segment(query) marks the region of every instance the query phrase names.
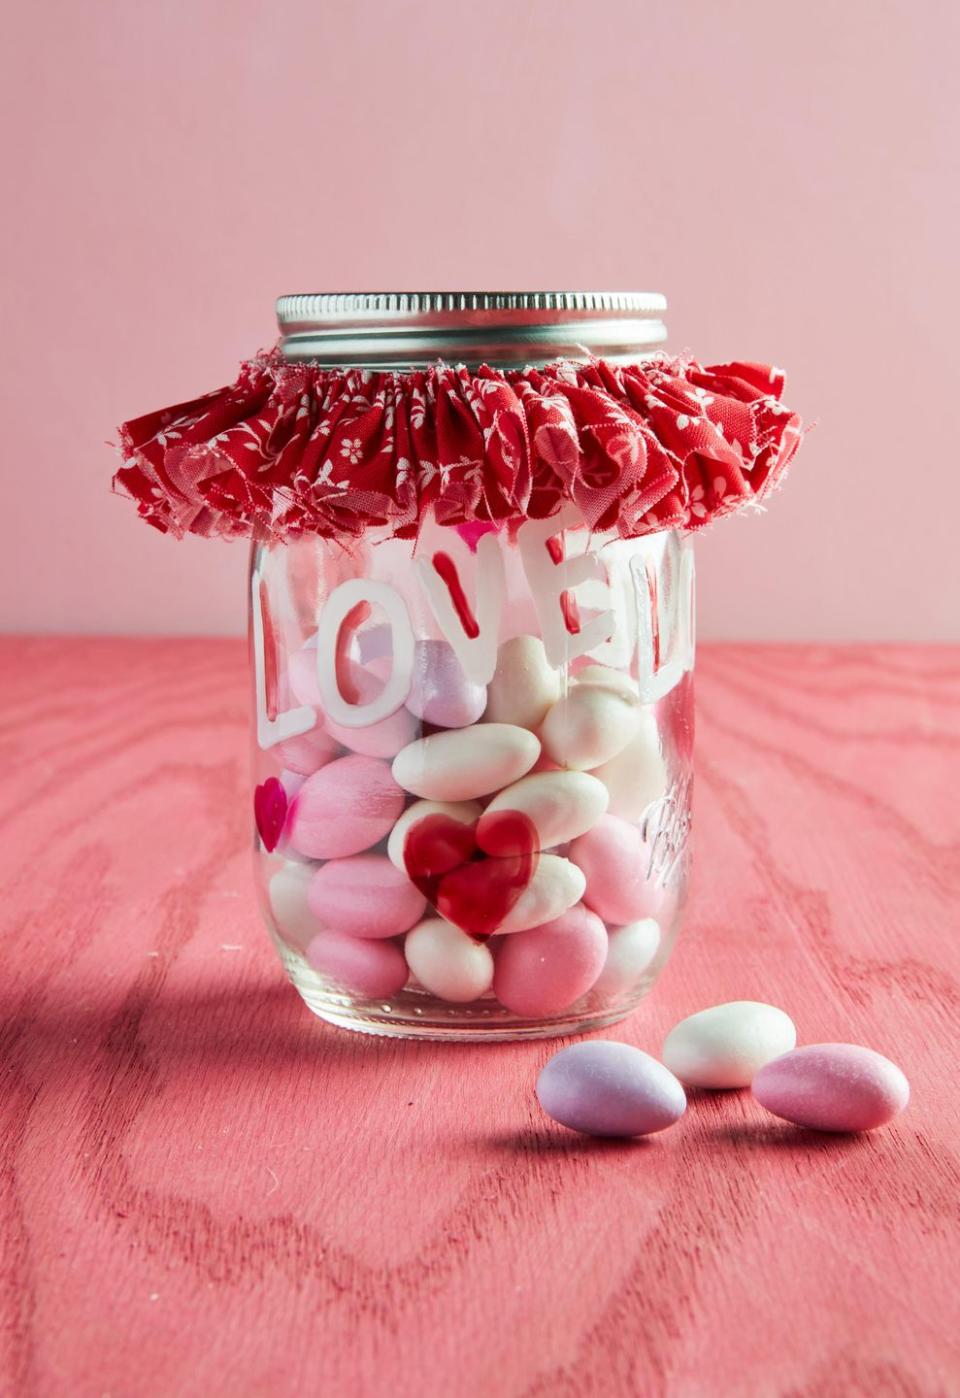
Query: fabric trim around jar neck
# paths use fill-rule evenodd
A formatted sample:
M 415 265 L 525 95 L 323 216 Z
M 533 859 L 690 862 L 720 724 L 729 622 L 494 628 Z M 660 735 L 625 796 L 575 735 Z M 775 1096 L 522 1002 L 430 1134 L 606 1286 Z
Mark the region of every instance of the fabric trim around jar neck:
M 313 534 L 347 543 L 368 532 L 414 540 L 428 516 L 443 525 L 509 526 L 552 517 L 570 502 L 591 531 L 633 538 L 665 529 L 695 530 L 724 515 L 764 501 L 781 480 L 803 437 L 800 418 L 780 402 L 784 375 L 769 366 L 740 362 L 702 367 L 694 358 L 660 355 L 622 366 L 597 358 L 509 370 L 436 364 L 403 373 L 289 363 L 277 349 L 245 362 L 235 383 L 194 400 L 133 419 L 120 427 L 121 468 L 114 477 L 115 488 L 133 498 L 140 516 L 163 533 L 283 540 Z

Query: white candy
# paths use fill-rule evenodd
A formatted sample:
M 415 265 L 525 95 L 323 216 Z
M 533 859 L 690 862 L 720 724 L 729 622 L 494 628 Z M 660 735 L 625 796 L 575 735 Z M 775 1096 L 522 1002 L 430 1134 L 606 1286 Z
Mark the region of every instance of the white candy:
M 307 901 L 307 890 L 316 871 L 316 864 L 289 861 L 271 877 L 268 887 L 268 899 L 271 912 L 280 936 L 292 946 L 303 951 L 311 940 L 323 929 L 323 925 L 310 910 Z
M 639 696 L 638 685 L 628 674 L 604 665 L 591 664 L 578 671 L 575 677 L 576 684 L 598 684 L 613 689 L 633 700 L 637 700 Z
M 667 788 L 667 771 L 661 748 L 656 719 L 652 709 L 643 707 L 638 714 L 638 732 L 615 757 L 592 769 L 592 775 L 604 784 L 609 794 L 609 813 L 632 822 L 638 821 L 648 806 L 663 797 Z
M 661 937 L 660 927 L 654 918 L 644 918 L 609 931 L 607 957 L 601 975 L 596 984 L 596 989 L 605 994 L 616 994 L 633 988 L 654 960 L 660 945 Z
M 490 987 L 493 981 L 494 961 L 489 948 L 441 918 L 430 918 L 421 922 L 408 933 L 403 947 L 409 968 L 424 989 L 451 1003 L 467 1003 L 481 997 Z
M 497 929 L 497 935 L 521 931 L 553 921 L 580 900 L 586 887 L 586 880 L 580 869 L 570 861 L 558 856 L 541 854 L 530 882 Z
M 499 648 L 496 670 L 488 689 L 488 698 L 485 716 L 488 722 L 508 723 L 531 729 L 538 728 L 549 709 L 560 697 L 561 685 L 559 673 L 548 664 L 541 638 L 524 634 L 505 641 Z
M 411 743 L 400 751 L 393 763 L 393 778 L 404 789 L 425 799 L 437 801 L 465 801 L 496 791 L 516 781 L 534 765 L 540 753 L 540 743 L 534 735 L 522 728 L 500 723 L 485 723 L 435 734 Z
M 581 770 L 592 770 L 607 762 L 623 750 L 635 735 L 640 721 L 641 710 L 639 702 L 608 686 L 589 683 L 579 683 L 550 709 L 543 723 L 540 734 L 544 752 L 548 758 L 563 767 Z
M 394 826 L 389 836 L 387 846 L 387 854 L 392 863 L 399 869 L 405 869 L 404 854 L 404 844 L 407 832 L 417 821 L 432 815 L 443 815 L 467 825 L 473 824 L 480 816 L 483 808 L 477 802 L 438 802 L 421 800 L 414 803 L 405 810 Z
M 477 844 L 483 850 L 496 856 L 523 852 L 518 848 L 505 847 L 502 834 L 493 818 L 500 812 L 511 811 L 525 815 L 535 827 L 538 837 L 538 848 L 545 849 L 565 843 L 586 832 L 606 810 L 609 798 L 604 784 L 584 772 L 557 771 L 529 775 L 499 793 L 489 804 L 480 820 L 477 831 Z
M 780 1009 L 760 1002 L 738 1001 L 715 1006 L 689 1016 L 672 1029 L 664 1044 L 662 1058 L 667 1067 L 687 1085 L 706 1088 L 736 1088 L 750 1085 L 756 1073 L 770 1061 L 792 1050 L 796 1043 L 796 1029 L 791 1019 Z

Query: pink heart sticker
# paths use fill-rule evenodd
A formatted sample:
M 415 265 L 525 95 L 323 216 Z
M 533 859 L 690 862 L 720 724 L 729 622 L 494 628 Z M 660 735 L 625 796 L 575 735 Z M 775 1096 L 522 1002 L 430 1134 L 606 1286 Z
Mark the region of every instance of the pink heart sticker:
M 278 845 L 286 820 L 288 809 L 288 801 L 287 794 L 280 780 L 272 775 L 263 783 L 256 787 L 254 794 L 254 809 L 256 828 L 267 851 L 272 852 Z

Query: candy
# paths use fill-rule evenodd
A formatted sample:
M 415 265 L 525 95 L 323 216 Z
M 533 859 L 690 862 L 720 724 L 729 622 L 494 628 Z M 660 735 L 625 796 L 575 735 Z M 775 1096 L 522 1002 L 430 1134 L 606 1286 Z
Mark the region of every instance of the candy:
M 506 855 L 518 852 L 511 844 L 512 827 L 496 820 L 497 813 L 504 811 L 521 812 L 531 821 L 537 834 L 539 848 L 545 849 L 568 842 L 589 829 L 607 808 L 608 794 L 603 784 L 584 772 L 558 771 L 526 776 L 501 792 L 490 802 L 477 827 L 477 844 L 483 850 L 492 855 Z
M 293 799 L 298 793 L 305 781 L 305 776 L 285 768 L 279 774 L 279 780 L 287 796 L 288 803 L 292 803 Z
M 577 671 L 575 678 L 577 683 L 598 684 L 612 689 L 633 701 L 638 700 L 639 692 L 636 681 L 628 674 L 610 667 L 598 664 L 588 664 Z
M 393 774 L 397 783 L 413 794 L 433 801 L 463 801 L 491 793 L 519 779 L 534 765 L 540 753 L 540 744 L 534 735 L 521 728 L 505 724 L 485 723 L 433 735 L 411 743 L 398 754 L 393 763 Z
M 273 875 L 268 884 L 268 903 L 278 933 L 284 941 L 298 950 L 303 951 L 311 939 L 323 929 L 323 924 L 310 910 L 307 899 L 309 886 L 315 870 L 313 865 L 295 862 L 288 862 Z
M 764 1065 L 793 1049 L 796 1043 L 796 1028 L 789 1016 L 774 1006 L 752 1001 L 735 1001 L 708 1008 L 683 1019 L 667 1036 L 662 1055 L 665 1065 L 687 1085 L 713 1089 L 748 1087 Z
M 358 727 L 335 723 L 330 717 L 326 719 L 326 729 L 333 740 L 359 754 L 382 758 L 392 758 L 413 739 L 417 731 L 417 721 L 408 709 L 400 705 L 393 713 L 378 721 Z M 365 668 L 351 661 L 347 669 L 353 688 L 348 700 L 352 703 L 367 704 L 382 690 L 385 677 L 390 674 L 391 664 L 389 659 L 377 659 Z
M 317 679 L 317 645 L 315 636 L 303 646 L 288 656 L 287 663 L 287 676 L 290 688 L 299 703 L 322 710 L 322 699 Z
M 379 999 L 392 996 L 403 988 L 408 978 L 408 968 L 402 952 L 393 942 L 355 938 L 339 931 L 325 930 L 310 941 L 305 956 L 312 968 L 345 991 L 361 996 Z
M 655 919 L 647 917 L 611 930 L 608 935 L 608 947 L 606 961 L 596 986 L 597 991 L 605 995 L 615 995 L 634 987 L 653 962 L 660 945 L 661 935 L 659 924 Z
M 322 750 L 323 739 L 319 735 L 325 733 L 331 757 L 341 745 L 363 755 L 391 758 L 412 740 L 417 728 L 414 716 L 400 704 L 395 711 L 377 722 L 355 727 L 336 723 L 328 716 L 321 726 L 292 741 L 291 752 L 301 754 L 300 762 L 308 761 L 312 752 Z M 300 702 L 313 706 L 323 721 L 323 702 L 317 678 L 317 646 L 315 637 L 288 657 L 287 672 L 290 688 Z M 350 703 L 363 704 L 371 702 L 380 691 L 391 672 L 392 662 L 388 657 L 376 657 L 363 666 L 349 657 L 346 662 L 346 680 L 351 692 L 343 695 Z M 284 744 L 282 759 L 286 765 L 301 771 L 286 755 L 288 744 Z M 317 762 L 313 768 L 302 768 L 305 772 L 315 770 L 321 763 Z
M 398 869 L 405 869 L 404 848 L 407 833 L 414 824 L 430 816 L 443 816 L 451 821 L 472 827 L 481 815 L 483 807 L 477 802 L 433 802 L 420 800 L 413 803 L 400 816 L 389 835 L 387 846 L 387 856 Z
M 406 932 L 421 916 L 427 903 L 424 895 L 386 857 L 376 854 L 359 854 L 352 857 L 331 860 L 315 871 L 309 888 L 308 903 L 314 914 L 329 926 L 355 937 L 368 938 L 387 938 Z
M 288 830 L 289 842 L 295 851 L 310 858 L 337 858 L 359 853 L 377 843 L 386 836 L 403 809 L 404 794 L 394 780 L 387 763 L 375 758 L 352 754 L 335 760 L 308 777 L 295 800 Z
M 551 921 L 508 937 L 498 951 L 493 984 L 496 998 L 514 1013 L 536 1017 L 556 1014 L 566 1009 L 592 988 L 602 969 L 607 951 L 606 931 L 600 919 L 580 904 Z
M 609 813 L 631 821 L 639 821 L 649 805 L 663 797 L 667 788 L 667 769 L 661 749 L 657 721 L 651 708 L 641 708 L 637 717 L 638 726 L 636 734 L 616 756 L 592 770 L 592 775 L 606 786 L 609 796 Z
M 276 751 L 280 762 L 288 769 L 303 776 L 309 776 L 337 756 L 340 750 L 339 744 L 319 722 L 316 727 L 303 734 L 286 740 L 277 747 Z
M 797 1125 L 827 1132 L 850 1132 L 874 1129 L 888 1122 L 907 1106 L 910 1094 L 909 1083 L 899 1067 L 879 1053 L 864 1047 L 837 1042 L 804 1046 L 766 1064 L 755 1076 L 751 1087 L 756 1100 L 770 1112 Z
M 651 853 L 638 828 L 615 816 L 603 815 L 592 829 L 571 843 L 568 856 L 584 873 L 586 881 L 585 903 L 609 924 L 620 925 L 657 914 L 662 900 L 659 890 L 646 880 Z
M 451 1003 L 467 1003 L 480 997 L 491 987 L 494 971 L 494 962 L 489 948 L 441 918 L 429 918 L 420 923 L 409 932 L 403 945 L 408 967 L 424 989 Z
M 540 757 L 531 769 L 531 773 L 554 772 L 566 770 L 560 765 L 549 758 L 541 751 Z
M 496 930 L 502 934 L 518 932 L 553 921 L 582 898 L 586 881 L 579 868 L 568 860 L 554 855 L 540 854 L 529 882 Z M 507 860 L 487 860 L 487 864 L 509 863 Z
M 487 700 L 486 686 L 470 681 L 450 644 L 441 640 L 423 640 L 417 642 L 415 648 L 412 686 L 407 701 L 409 711 L 426 722 L 444 728 L 462 728 L 477 722 L 484 712 Z
M 578 683 L 550 709 L 541 725 L 540 734 L 544 752 L 561 766 L 581 770 L 591 770 L 610 760 L 624 749 L 636 733 L 641 713 L 639 702 L 608 686 L 588 683 Z
M 598 1136 L 638 1136 L 660 1131 L 678 1121 L 686 1109 L 686 1098 L 682 1086 L 667 1068 L 639 1049 L 614 1041 L 594 1040 L 575 1044 L 554 1055 L 541 1071 L 535 1088 L 543 1110 L 554 1120 L 574 1130 Z
M 355 635 L 360 662 L 365 665 L 374 660 L 392 656 L 393 645 L 393 629 L 391 625 L 383 623 L 363 627 Z
M 560 675 L 548 663 L 540 637 L 524 635 L 511 638 L 499 647 L 496 670 L 488 690 L 486 717 L 488 722 L 513 724 L 530 729 L 539 728 L 549 709 L 559 700 L 561 689 Z

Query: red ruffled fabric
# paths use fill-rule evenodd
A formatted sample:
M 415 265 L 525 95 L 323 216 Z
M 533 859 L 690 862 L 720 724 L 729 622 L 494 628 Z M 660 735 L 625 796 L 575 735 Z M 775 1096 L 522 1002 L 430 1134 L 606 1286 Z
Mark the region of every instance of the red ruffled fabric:
M 236 383 L 198 399 L 134 419 L 120 427 L 123 465 L 114 478 L 114 486 L 133 498 L 142 517 L 162 532 L 283 540 L 311 533 L 348 540 L 373 527 L 399 537 L 414 537 L 428 514 L 444 525 L 549 517 L 571 500 L 592 529 L 634 537 L 667 528 L 696 529 L 722 515 L 763 500 L 781 479 L 802 438 L 801 420 L 780 402 L 784 376 L 776 369 L 744 362 L 702 367 L 694 359 L 659 356 L 625 367 L 599 360 L 558 362 L 541 369 L 472 371 L 442 364 L 404 373 L 289 364 L 276 351 L 245 362 Z

